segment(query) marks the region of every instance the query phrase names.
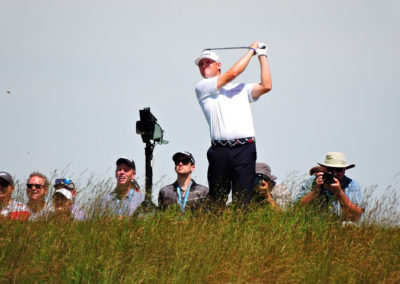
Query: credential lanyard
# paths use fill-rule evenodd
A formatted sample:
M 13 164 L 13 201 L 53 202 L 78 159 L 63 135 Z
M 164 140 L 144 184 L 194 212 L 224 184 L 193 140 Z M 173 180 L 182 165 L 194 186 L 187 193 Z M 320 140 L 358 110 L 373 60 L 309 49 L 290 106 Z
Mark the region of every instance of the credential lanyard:
M 187 200 L 188 200 L 190 190 L 192 185 L 192 181 L 191 181 L 186 191 L 185 196 L 183 201 L 182 202 L 181 190 L 178 184 L 177 187 L 178 203 L 180 207 L 182 212 L 184 212 Z
M 124 209 L 124 211 L 122 207 L 122 201 L 125 199 L 123 199 L 120 201 L 119 199 L 115 200 L 117 201 L 117 207 L 118 215 L 122 216 L 125 211 L 127 211 L 127 210 L 129 203 L 129 202 L 132 198 L 134 191 L 133 187 L 130 191 L 127 200 L 128 198 L 128 202 L 125 204 Z M 121 206 L 120 205 L 121 202 Z

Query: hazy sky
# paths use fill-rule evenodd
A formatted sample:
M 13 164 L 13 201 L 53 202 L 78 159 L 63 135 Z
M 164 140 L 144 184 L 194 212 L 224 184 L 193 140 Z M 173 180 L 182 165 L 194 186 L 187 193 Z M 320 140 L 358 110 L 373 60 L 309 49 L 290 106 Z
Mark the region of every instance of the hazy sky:
M 359 181 L 363 188 L 377 184 L 380 190 L 398 181 L 400 133 L 399 95 L 400 55 L 400 1 L 343 1 L 235 1 L 229 0 L 210 1 L 170 1 L 0 0 L 0 115 L 1 127 L 0 170 L 8 171 L 19 179 L 25 179 L 31 171 L 38 170 L 49 175 L 55 170 L 67 170 L 73 179 L 83 179 L 92 174 L 101 177 L 113 177 L 116 159 L 124 155 L 136 160 L 139 183 L 144 184 L 144 144 L 135 131 L 135 124 L 139 117 L 139 110 L 149 106 L 165 132 L 169 145 L 156 146 L 154 154 L 154 182 L 159 185 L 173 182 L 175 178 L 171 156 L 176 152 L 186 150 L 193 153 L 197 163 L 194 175 L 197 182 L 206 184 L 207 161 L 206 152 L 210 144 L 208 126 L 195 96 L 194 87 L 201 77 L 193 61 L 205 47 L 248 46 L 254 41 L 267 42 L 274 89 L 252 105 L 259 161 L 270 163 L 273 172 L 281 181 L 294 171 L 304 174 L 318 162 L 323 162 L 327 151 L 345 152 L 348 162 L 357 166 L 347 172 L 349 176 Z M 248 68 L 236 81 L 259 82 L 259 61 L 254 57 Z M 243 50 L 219 51 L 224 71 L 244 54 Z

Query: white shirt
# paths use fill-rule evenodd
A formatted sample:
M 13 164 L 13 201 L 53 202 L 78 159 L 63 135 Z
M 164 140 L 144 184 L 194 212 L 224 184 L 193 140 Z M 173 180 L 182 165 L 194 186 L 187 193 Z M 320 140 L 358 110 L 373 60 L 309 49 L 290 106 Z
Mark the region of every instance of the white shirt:
M 211 140 L 229 140 L 248 137 L 254 137 L 255 134 L 250 104 L 255 101 L 251 94 L 254 84 L 246 84 L 242 83 L 238 84 L 229 83 L 219 90 L 217 90 L 217 76 L 212 78 L 204 79 L 197 83 L 195 89 L 198 100 L 209 126 Z

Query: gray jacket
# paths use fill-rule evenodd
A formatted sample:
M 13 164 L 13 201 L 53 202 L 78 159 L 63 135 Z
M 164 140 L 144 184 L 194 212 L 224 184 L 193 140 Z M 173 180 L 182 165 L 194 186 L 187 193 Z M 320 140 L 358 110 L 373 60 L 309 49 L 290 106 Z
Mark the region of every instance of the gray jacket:
M 158 205 L 163 209 L 164 209 L 173 204 L 177 204 L 178 199 L 177 190 L 177 181 L 173 182 L 175 183 L 162 187 L 159 192 Z M 192 183 L 186 205 L 186 209 L 188 207 L 194 209 L 207 197 L 209 190 L 208 188 L 202 185 L 198 184 L 192 179 Z M 181 189 L 181 195 L 183 199 L 184 193 Z

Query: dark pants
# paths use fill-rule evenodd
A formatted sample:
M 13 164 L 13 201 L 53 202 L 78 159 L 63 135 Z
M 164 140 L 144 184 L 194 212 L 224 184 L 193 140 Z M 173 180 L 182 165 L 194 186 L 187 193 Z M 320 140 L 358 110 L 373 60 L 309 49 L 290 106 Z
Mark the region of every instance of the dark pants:
M 226 201 L 230 191 L 232 188 L 232 200 L 234 203 L 245 204 L 249 203 L 254 194 L 253 185 L 253 179 L 255 174 L 256 152 L 256 146 L 254 141 L 253 143 L 241 145 L 237 145 L 233 147 L 217 145 L 212 145 L 207 152 L 207 156 L 209 163 L 208 173 L 209 193 L 209 197 L 212 201 L 223 205 Z

